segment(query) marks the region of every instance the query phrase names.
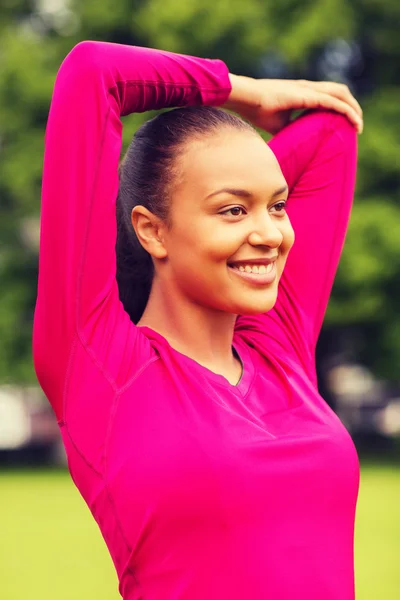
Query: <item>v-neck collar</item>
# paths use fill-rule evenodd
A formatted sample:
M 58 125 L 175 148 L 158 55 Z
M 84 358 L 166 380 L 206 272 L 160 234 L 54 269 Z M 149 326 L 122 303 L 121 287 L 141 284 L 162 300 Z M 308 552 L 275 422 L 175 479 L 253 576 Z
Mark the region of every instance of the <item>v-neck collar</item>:
M 237 384 L 232 384 L 222 375 L 217 373 L 202 365 L 190 357 L 175 349 L 166 338 L 152 328 L 145 326 L 137 326 L 148 338 L 158 340 L 163 345 L 168 347 L 170 351 L 179 356 L 179 359 L 187 363 L 189 369 L 194 366 L 202 372 L 203 376 L 217 384 L 229 389 L 239 392 L 243 396 L 247 394 L 254 376 L 254 366 L 249 349 L 245 343 L 239 338 L 236 335 L 232 343 L 232 347 L 236 353 L 242 365 L 242 374 Z

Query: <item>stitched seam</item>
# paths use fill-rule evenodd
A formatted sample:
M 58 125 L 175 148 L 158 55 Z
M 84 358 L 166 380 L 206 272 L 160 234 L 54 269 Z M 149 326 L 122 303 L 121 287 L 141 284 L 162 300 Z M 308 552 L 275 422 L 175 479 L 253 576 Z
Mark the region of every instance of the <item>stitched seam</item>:
M 123 386 L 118 389 L 118 394 L 120 394 L 126 391 L 130 386 L 142 373 L 149 365 L 158 360 L 159 360 L 159 356 L 155 353 L 146 363 L 139 368 L 131 378 L 127 380 L 127 381 Z
M 86 465 L 88 467 L 97 475 L 104 485 L 104 488 L 110 503 L 114 517 L 124 543 L 125 543 L 128 553 L 132 554 L 132 549 L 126 537 L 117 513 L 115 505 L 107 483 L 104 476 L 89 462 L 87 460 L 77 447 L 71 436 L 69 429 L 66 423 L 63 423 L 64 427 L 67 433 L 69 439 L 76 452 Z M 121 577 L 125 571 L 131 574 L 142 594 L 143 594 L 143 589 L 136 575 L 131 566 L 128 565 L 122 570 Z
M 137 79 L 139 80 L 117 81 L 113 86 L 109 88 L 109 92 L 116 89 L 119 84 L 122 84 L 129 87 L 138 85 L 143 87 L 149 85 L 153 87 L 179 87 L 189 89 L 196 89 L 200 92 L 204 91 L 211 92 L 217 94 L 223 94 L 229 91 L 230 92 L 232 88 L 226 87 L 220 87 L 216 89 L 215 87 L 208 87 L 200 86 L 194 83 L 181 83 L 166 81 L 159 82 L 150 80 Z
M 65 423 L 66 417 L 66 413 L 68 394 L 68 387 L 69 387 L 72 368 L 73 363 L 73 359 L 75 355 L 76 346 L 77 342 L 77 338 L 75 335 L 73 341 L 68 360 L 67 369 L 65 377 L 63 392 L 62 399 L 62 419 Z
M 123 525 L 118 513 L 111 490 L 107 482 L 108 466 L 108 451 L 112 428 L 118 408 L 118 402 L 120 397 L 129 387 L 145 370 L 149 365 L 156 361 L 159 357 L 157 355 L 152 357 L 142 367 L 115 395 L 113 400 L 111 412 L 104 445 L 104 449 L 102 459 L 104 466 L 104 475 L 103 480 L 107 495 L 114 517 L 116 523 L 130 556 L 132 554 L 133 550 L 124 531 Z M 122 571 L 120 581 L 125 573 L 130 573 L 143 596 L 143 589 L 132 567 L 127 562 Z
M 112 427 L 116 413 L 118 408 L 118 404 L 119 398 L 129 387 L 145 370 L 149 365 L 156 361 L 159 357 L 155 355 L 148 360 L 123 387 L 116 391 L 112 403 L 108 424 L 104 441 L 104 447 L 102 455 L 102 459 L 104 466 L 104 474 L 106 475 L 108 471 L 108 464 L 107 459 L 108 447 L 110 439 Z
M 131 554 L 133 550 L 129 543 L 117 511 L 112 494 L 106 479 L 105 473 L 108 471 L 107 466 L 107 450 L 110 434 L 111 436 L 111 426 L 117 410 L 119 396 L 132 384 L 139 375 L 143 373 L 148 366 L 160 358 L 156 355 L 149 359 L 129 381 L 118 391 L 114 395 L 108 428 L 106 433 L 102 458 L 104 461 L 104 473 L 100 472 L 86 457 L 79 448 L 75 442 L 68 427 L 68 423 L 64 420 L 63 425 L 66 431 L 71 444 L 81 459 L 86 465 L 91 470 L 101 479 L 110 504 L 115 521 L 124 543 L 129 554 Z M 128 564 L 122 569 L 121 576 L 125 573 L 130 573 L 141 593 L 143 596 L 143 589 L 140 582 L 131 566 Z M 89 350 L 86 346 L 84 350 Z M 91 354 L 88 355 L 93 358 Z
M 119 518 L 117 510 L 111 492 L 107 483 L 104 478 L 103 481 L 107 495 L 115 521 L 124 543 L 125 543 L 128 554 L 131 555 L 133 551 L 133 549 L 129 543 L 124 531 L 121 520 Z M 143 595 L 143 590 L 142 586 L 129 562 L 128 563 L 127 561 L 121 571 L 120 582 L 121 582 L 123 576 L 126 572 L 130 573 L 134 580 L 142 595 Z M 130 556 L 129 555 L 128 560 L 129 561 Z
M 106 461 L 106 447 L 108 443 L 111 429 L 111 425 L 117 409 L 117 402 L 120 395 L 134 382 L 137 377 L 143 373 L 148 366 L 159 358 L 157 355 L 153 356 L 143 365 L 137 371 L 119 390 L 108 377 L 101 364 L 97 361 L 90 348 L 82 344 L 85 351 L 87 351 L 90 358 L 113 389 L 114 395 L 110 411 L 110 417 L 105 436 L 104 437 L 104 449 L 101 458 Z M 63 422 L 68 433 L 69 438 L 75 450 L 88 466 L 90 466 L 98 475 L 102 475 L 102 472 L 100 471 L 88 460 L 75 441 L 70 431 L 68 419 L 66 413 L 66 399 L 63 404 L 64 408 L 63 418 Z M 74 349 L 76 346 L 77 337 L 75 340 Z
M 105 440 L 104 450 L 103 454 L 104 464 L 104 468 L 105 476 L 108 472 L 108 450 L 112 427 L 117 411 L 119 398 L 129 387 L 145 370 L 149 365 L 158 360 L 158 355 L 150 359 L 131 379 L 129 382 L 129 385 L 127 384 L 117 391 L 114 397 L 110 413 L 110 417 L 106 433 Z
M 105 368 L 103 364 L 98 358 L 96 353 L 94 349 L 85 339 L 78 331 L 78 336 L 83 348 L 87 353 L 89 357 L 94 364 L 105 378 L 111 386 L 114 392 L 118 393 L 118 387 L 114 379 L 108 372 Z
M 103 475 L 86 457 L 84 453 L 80 450 L 78 446 L 74 440 L 73 436 L 72 436 L 68 425 L 68 421 L 64 421 L 64 426 L 71 444 L 76 452 L 86 465 L 88 467 L 99 477 L 103 480 Z
M 89 467 L 98 475 L 101 476 L 101 473 L 89 462 L 85 456 L 81 451 L 75 442 L 71 434 L 68 423 L 67 414 L 68 388 L 70 383 L 72 367 L 76 349 L 78 338 L 75 336 L 68 363 L 68 367 L 67 372 L 64 389 L 63 400 L 63 408 L 62 422 L 71 443 L 77 453 L 85 463 Z
M 252 379 L 249 385 L 247 392 L 243 395 L 242 396 L 244 400 L 250 393 L 254 385 L 255 380 L 256 378 L 257 370 L 255 366 L 253 366 L 254 370 Z
M 121 535 L 124 542 L 129 553 L 132 553 L 132 548 L 129 543 L 124 531 L 116 509 L 113 497 L 109 488 L 107 481 L 103 479 L 104 484 L 108 499 L 110 503 L 112 512 L 114 516 L 116 523 Z
M 114 378 L 113 379 L 104 367 L 103 363 L 99 360 L 92 346 L 86 342 L 86 341 L 82 336 L 78 334 L 79 341 L 81 342 L 83 348 L 87 353 L 93 363 L 105 378 L 112 388 L 114 392 L 118 395 L 126 390 L 143 371 L 152 363 L 159 359 L 159 355 L 155 354 L 148 359 L 145 363 L 141 365 L 127 381 L 120 386 L 117 385 Z M 138 335 L 142 335 L 139 332 Z
M 128 565 L 126 569 L 126 572 L 130 573 L 140 591 L 141 595 L 142 595 L 140 600 L 144 600 L 144 593 L 143 588 L 136 575 L 132 568 Z

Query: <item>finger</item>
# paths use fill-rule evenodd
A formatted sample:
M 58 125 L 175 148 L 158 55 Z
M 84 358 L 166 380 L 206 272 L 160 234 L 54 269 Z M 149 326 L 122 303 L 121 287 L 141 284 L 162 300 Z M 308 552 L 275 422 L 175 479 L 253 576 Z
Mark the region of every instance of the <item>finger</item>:
M 347 85 L 335 83 L 336 82 L 320 82 L 320 91 L 333 95 L 339 99 L 349 103 L 356 111 L 362 118 L 363 112 L 361 106 L 351 92 Z
M 345 102 L 349 103 L 356 112 L 362 118 L 363 113 L 362 109 L 360 105 L 356 99 L 352 94 L 350 90 L 346 85 L 333 82 L 315 82 L 311 81 L 303 80 L 302 85 L 321 92 L 329 94 Z
M 345 115 L 356 128 L 359 133 L 361 133 L 363 129 L 363 123 L 362 119 L 353 107 L 349 104 L 329 94 L 322 92 L 315 92 L 311 89 L 302 97 L 303 104 L 302 108 L 322 108 L 335 111 Z
M 347 85 L 339 83 L 333 82 L 316 82 L 305 80 L 301 80 L 301 84 L 312 89 L 332 95 L 341 100 L 350 104 L 350 105 L 362 119 L 363 113 L 362 108 L 356 99 L 351 92 Z

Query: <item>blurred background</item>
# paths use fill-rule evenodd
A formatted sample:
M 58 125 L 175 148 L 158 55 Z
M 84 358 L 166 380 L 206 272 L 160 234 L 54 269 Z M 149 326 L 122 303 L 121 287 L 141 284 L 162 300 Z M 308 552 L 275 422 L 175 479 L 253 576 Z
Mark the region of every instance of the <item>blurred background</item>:
M 0 0 L 0 535 L 0 599 L 5 600 L 73 600 L 118 600 L 115 572 L 97 527 L 69 478 L 55 420 L 36 382 L 31 355 L 31 336 L 37 277 L 41 175 L 45 126 L 56 72 L 65 55 L 81 40 L 90 39 L 141 45 L 224 60 L 232 73 L 259 77 L 325 79 L 347 83 L 364 107 L 365 131 L 360 140 L 358 186 L 350 229 L 317 353 L 320 390 L 350 431 L 359 451 L 362 475 L 356 527 L 356 576 L 358 600 L 394 600 L 400 597 L 400 202 L 400 4 L 399 0 L 136 0 Z M 125 117 L 124 140 L 125 147 L 136 128 L 149 114 Z

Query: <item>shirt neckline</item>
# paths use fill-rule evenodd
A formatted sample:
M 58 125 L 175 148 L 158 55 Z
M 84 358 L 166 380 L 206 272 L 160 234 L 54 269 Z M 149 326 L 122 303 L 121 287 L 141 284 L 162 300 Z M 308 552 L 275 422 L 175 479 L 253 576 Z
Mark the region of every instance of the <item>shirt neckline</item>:
M 234 391 L 238 391 L 243 395 L 247 394 L 254 375 L 254 365 L 247 345 L 235 335 L 232 343 L 232 347 L 235 351 L 242 365 L 242 374 L 237 384 L 232 384 L 222 375 L 217 373 L 202 365 L 190 357 L 174 348 L 165 337 L 150 327 L 144 326 L 137 326 L 148 338 L 158 340 L 163 345 L 168 347 L 171 352 L 179 356 L 181 360 L 188 363 L 188 368 L 194 366 L 202 372 L 203 376 L 217 384 Z

